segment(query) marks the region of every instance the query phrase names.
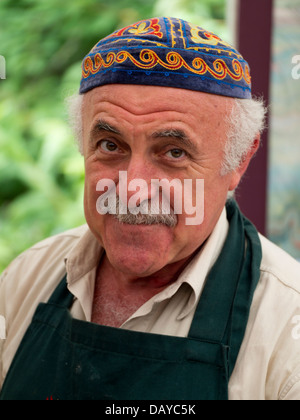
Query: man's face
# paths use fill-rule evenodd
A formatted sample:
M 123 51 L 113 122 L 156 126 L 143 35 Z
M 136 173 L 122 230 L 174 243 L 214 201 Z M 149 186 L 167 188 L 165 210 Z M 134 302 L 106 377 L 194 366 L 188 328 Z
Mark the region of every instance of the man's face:
M 108 258 L 113 267 L 123 273 L 136 277 L 144 277 L 152 275 L 168 265 L 182 261 L 193 254 L 204 242 L 211 233 L 224 207 L 228 191 L 236 187 L 237 179 L 235 172 L 221 177 L 220 170 L 224 156 L 223 152 L 228 128 L 227 118 L 232 109 L 233 103 L 232 99 L 180 89 L 129 85 L 109 85 L 92 90 L 85 95 L 83 109 L 83 132 L 86 175 L 85 190 L 85 212 L 88 225 L 106 252 Z M 97 184 L 102 179 L 111 179 L 117 187 L 117 194 L 119 194 L 119 171 L 126 171 L 128 185 L 132 180 L 143 179 L 149 187 L 146 198 L 151 200 L 151 181 L 159 179 L 180 180 L 183 186 L 186 179 L 192 180 L 194 205 L 196 201 L 196 179 L 204 179 L 204 219 L 202 224 L 188 226 L 186 212 L 177 215 L 178 222 L 174 228 L 160 224 L 149 225 L 135 225 L 120 223 L 112 214 L 100 215 L 95 205 L 103 192 L 97 191 Z M 128 201 L 135 192 L 127 191 Z

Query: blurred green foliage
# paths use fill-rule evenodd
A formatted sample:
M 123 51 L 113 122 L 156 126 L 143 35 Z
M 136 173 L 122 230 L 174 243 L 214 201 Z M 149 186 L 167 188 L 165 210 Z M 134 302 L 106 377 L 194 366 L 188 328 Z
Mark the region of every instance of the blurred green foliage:
M 162 15 L 181 17 L 219 33 L 226 38 L 225 11 L 226 0 L 64 0 L 0 0 L 0 54 L 6 58 L 6 80 L 0 80 L 0 272 L 21 252 L 43 238 L 84 223 L 83 200 L 84 167 L 82 158 L 77 151 L 67 120 L 64 98 L 78 90 L 81 71 L 81 60 L 97 41 L 117 29 L 141 19 Z

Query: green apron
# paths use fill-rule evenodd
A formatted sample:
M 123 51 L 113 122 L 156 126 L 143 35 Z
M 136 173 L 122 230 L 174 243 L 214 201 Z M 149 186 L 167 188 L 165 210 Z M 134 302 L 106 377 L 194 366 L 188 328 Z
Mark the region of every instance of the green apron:
M 223 251 L 209 274 L 187 338 L 149 334 L 108 327 L 73 319 L 70 312 L 74 297 L 67 289 L 66 276 L 61 282 L 47 304 L 40 304 L 18 350 L 8 373 L 0 395 L 0 400 L 44 400 L 48 399 L 75 400 L 228 400 L 228 383 L 235 364 L 247 325 L 251 303 L 260 275 L 261 249 L 259 237 L 253 225 L 243 217 L 235 203 L 231 202 L 227 207 L 230 229 Z

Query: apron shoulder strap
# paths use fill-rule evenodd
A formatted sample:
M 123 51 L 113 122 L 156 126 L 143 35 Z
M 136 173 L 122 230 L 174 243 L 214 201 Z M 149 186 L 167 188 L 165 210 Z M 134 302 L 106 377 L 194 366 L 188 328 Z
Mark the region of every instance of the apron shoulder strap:
M 230 342 L 231 348 L 229 364 L 229 373 L 232 374 L 247 327 L 249 316 L 254 294 L 260 278 L 260 269 L 262 257 L 262 251 L 261 244 L 257 230 L 254 226 L 248 219 L 244 218 L 244 222 L 246 241 L 246 250 L 243 267 L 232 310 L 231 323 L 231 340 Z
M 206 340 L 212 342 L 222 343 L 226 347 L 230 348 L 228 365 L 230 376 L 233 371 L 246 329 L 254 293 L 260 277 L 260 267 L 262 256 L 261 245 L 256 229 L 241 213 L 234 200 L 227 203 L 227 214 L 230 226 L 227 238 L 220 256 L 208 275 L 195 315 L 189 334 L 191 338 Z
M 67 287 L 67 273 L 60 282 L 56 289 L 54 291 L 48 302 L 50 304 L 58 306 L 69 309 L 72 305 L 74 300 L 74 297 Z

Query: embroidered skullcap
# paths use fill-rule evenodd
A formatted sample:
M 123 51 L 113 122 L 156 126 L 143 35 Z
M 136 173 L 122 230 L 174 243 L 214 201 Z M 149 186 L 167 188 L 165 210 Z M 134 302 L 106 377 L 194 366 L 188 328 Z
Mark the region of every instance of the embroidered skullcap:
M 245 99 L 251 98 L 251 80 L 249 66 L 238 51 L 214 34 L 180 19 L 162 17 L 145 20 L 119 30 L 99 41 L 87 56 L 83 59 L 80 93 L 85 93 L 97 87 L 109 84 L 125 84 L 148 85 L 180 88 L 231 97 Z

